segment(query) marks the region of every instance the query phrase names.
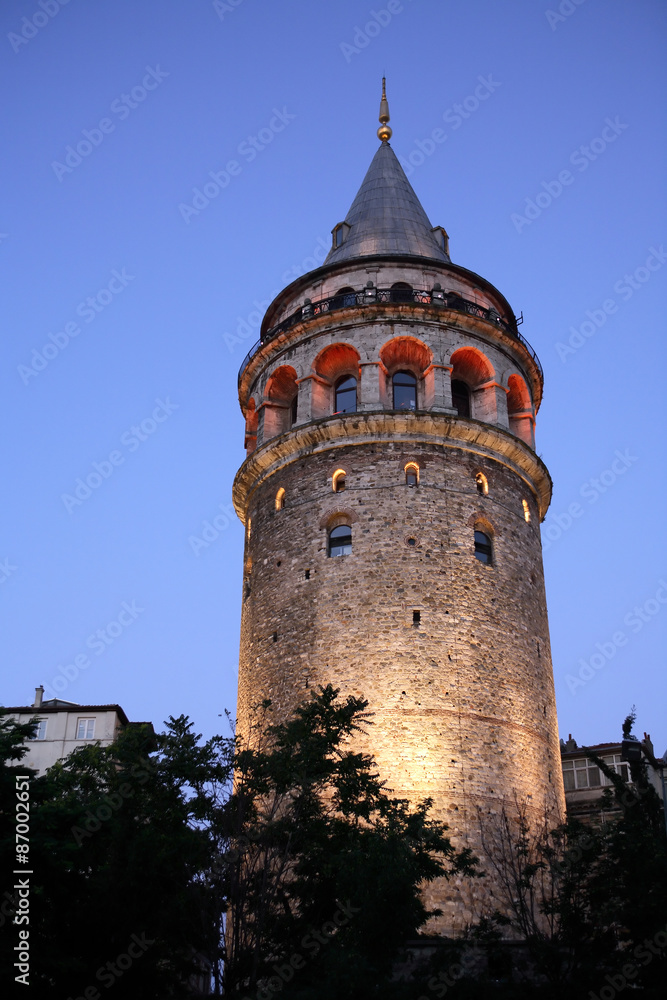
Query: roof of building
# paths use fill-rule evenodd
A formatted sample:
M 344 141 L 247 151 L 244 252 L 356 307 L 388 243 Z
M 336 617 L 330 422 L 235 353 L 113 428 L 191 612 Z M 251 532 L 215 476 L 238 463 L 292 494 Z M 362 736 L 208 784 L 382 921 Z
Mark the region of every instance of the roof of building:
M 341 245 L 332 249 L 324 262 L 325 266 L 356 258 L 380 254 L 402 256 L 413 256 L 439 260 L 447 264 L 451 260 L 438 243 L 433 233 L 431 224 L 400 163 L 388 142 L 384 141 L 378 149 L 344 221 L 351 228 Z
M 45 701 L 38 707 L 33 706 L 16 706 L 2 707 L 3 713 L 28 714 L 35 716 L 57 713 L 66 711 L 80 714 L 88 712 L 112 711 L 116 713 L 123 725 L 127 725 L 129 720 L 121 706 L 117 705 L 85 705 L 53 699 Z

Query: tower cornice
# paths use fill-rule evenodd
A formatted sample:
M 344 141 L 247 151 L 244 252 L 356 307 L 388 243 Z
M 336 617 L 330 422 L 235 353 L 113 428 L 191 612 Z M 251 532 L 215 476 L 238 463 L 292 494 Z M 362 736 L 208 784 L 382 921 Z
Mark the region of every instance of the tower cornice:
M 330 450 L 385 442 L 459 449 L 494 460 L 508 468 L 523 480 L 535 497 L 542 521 L 551 501 L 552 481 L 546 466 L 530 448 L 514 435 L 498 427 L 477 420 L 431 412 L 366 411 L 347 414 L 338 414 L 310 422 L 272 439 L 250 454 L 237 473 L 233 488 L 233 503 L 239 517 L 245 524 L 249 500 L 254 490 L 279 470 L 308 456 Z

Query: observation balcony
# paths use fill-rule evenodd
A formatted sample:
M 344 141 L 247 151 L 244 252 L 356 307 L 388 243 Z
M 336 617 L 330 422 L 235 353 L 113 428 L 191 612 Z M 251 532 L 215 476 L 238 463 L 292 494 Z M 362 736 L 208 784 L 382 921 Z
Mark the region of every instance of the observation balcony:
M 252 346 L 241 363 L 238 375 L 239 386 L 245 368 L 259 349 L 298 323 L 307 321 L 315 317 L 342 309 L 361 308 L 389 303 L 410 304 L 416 307 L 443 308 L 478 317 L 491 323 L 522 344 L 535 363 L 543 379 L 543 370 L 537 354 L 528 342 L 518 331 L 518 326 L 523 320 L 523 316 L 508 323 L 493 309 L 487 309 L 455 292 L 443 291 L 437 283 L 431 290 L 408 288 L 380 288 L 369 284 L 363 290 L 346 292 L 311 302 L 308 298 L 303 305 L 283 321 L 270 329 Z

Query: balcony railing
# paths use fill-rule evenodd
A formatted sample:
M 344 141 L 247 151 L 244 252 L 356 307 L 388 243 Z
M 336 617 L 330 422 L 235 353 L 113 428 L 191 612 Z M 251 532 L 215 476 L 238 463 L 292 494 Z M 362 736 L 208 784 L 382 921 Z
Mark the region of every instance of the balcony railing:
M 453 292 L 448 292 L 438 289 L 427 290 L 394 288 L 378 288 L 374 286 L 332 296 L 313 302 L 309 301 L 280 323 L 270 329 L 251 347 L 240 366 L 238 377 L 239 385 L 244 369 L 258 349 L 298 323 L 341 309 L 388 303 L 410 303 L 418 305 L 446 308 L 482 318 L 501 329 L 524 346 L 534 361 L 542 377 L 544 371 L 534 350 L 518 330 L 516 321 L 508 323 L 493 309 L 487 309 Z

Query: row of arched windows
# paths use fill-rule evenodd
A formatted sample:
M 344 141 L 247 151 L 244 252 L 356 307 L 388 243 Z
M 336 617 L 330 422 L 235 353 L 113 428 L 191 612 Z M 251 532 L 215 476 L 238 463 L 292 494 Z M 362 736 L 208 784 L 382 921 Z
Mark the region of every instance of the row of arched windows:
M 356 413 L 362 404 L 360 374 L 361 357 L 356 347 L 350 343 L 338 342 L 323 348 L 312 362 L 312 371 L 300 379 L 295 368 L 288 364 L 279 365 L 269 377 L 261 400 L 249 399 L 246 411 L 246 445 L 251 451 L 260 443 L 289 430 L 296 424 L 331 415 Z M 510 430 L 532 446 L 534 417 L 531 396 L 524 378 L 514 372 L 507 377 L 507 412 L 498 402 L 496 374 L 490 360 L 477 347 L 463 346 L 453 352 L 446 367 L 450 374 L 451 404 L 458 417 L 479 419 L 493 423 L 508 421 Z M 433 352 L 424 342 L 412 336 L 398 336 L 387 341 L 378 351 L 379 383 L 378 388 L 367 387 L 374 407 L 411 412 L 429 408 L 435 398 L 442 400 L 446 390 L 442 375 L 437 373 L 442 366 L 433 366 Z M 310 390 L 301 394 L 299 388 L 302 382 L 312 378 Z M 259 425 L 260 410 L 264 413 L 261 431 Z
M 404 468 L 405 484 L 411 488 L 420 484 L 420 468 L 417 462 L 408 462 Z M 343 493 L 347 486 L 347 472 L 340 467 L 332 475 L 332 487 L 334 493 Z M 487 477 L 481 472 L 476 472 L 475 477 L 475 483 L 478 494 L 485 496 L 489 494 L 489 486 Z M 277 490 L 275 501 L 275 508 L 278 512 L 285 507 L 286 490 L 282 487 Z M 530 506 L 525 498 L 521 501 L 523 518 L 528 524 L 531 520 Z

